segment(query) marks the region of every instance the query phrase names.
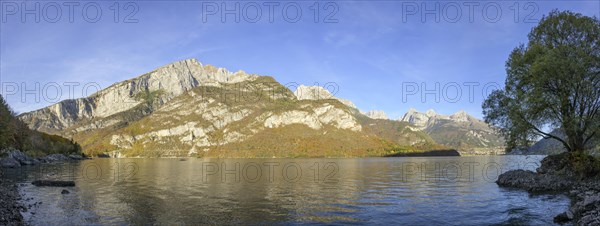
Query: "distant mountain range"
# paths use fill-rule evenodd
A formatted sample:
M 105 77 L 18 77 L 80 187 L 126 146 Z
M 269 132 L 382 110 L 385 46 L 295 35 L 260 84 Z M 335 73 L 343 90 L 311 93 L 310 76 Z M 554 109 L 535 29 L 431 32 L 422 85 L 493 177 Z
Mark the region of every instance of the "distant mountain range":
M 398 120 L 407 122 L 411 124 L 411 128 L 417 131 L 422 131 L 429 135 L 436 142 L 459 150 L 463 154 L 469 154 L 473 155 L 482 154 L 504 154 L 504 141 L 500 135 L 494 129 L 484 122 L 468 114 L 464 111 L 460 111 L 450 115 L 437 114 L 434 110 L 430 109 L 424 113 L 419 112 L 411 108 Z
M 566 149 L 560 141 L 554 139 L 546 138 L 538 141 L 529 147 L 525 149 L 514 150 L 509 154 L 526 155 L 549 155 L 558 154 L 566 151 Z M 586 147 L 586 151 L 593 155 L 600 156 L 600 142 L 596 140 L 592 140 Z M 559 130 L 556 129 L 549 133 L 560 138 L 566 138 L 565 134 Z
M 19 116 L 31 129 L 69 137 L 80 143 L 87 154 L 96 155 L 106 153 L 116 156 L 157 156 L 271 157 L 372 156 L 382 156 L 405 152 L 454 148 L 465 154 L 499 154 L 503 142 L 488 125 L 462 111 L 449 116 L 440 115 L 431 110 L 423 114 L 411 109 L 400 120 L 389 120 L 383 111 L 360 112 L 352 102 L 335 97 L 324 88 L 316 86 L 300 86 L 293 92 L 271 77 L 249 74 L 243 71 L 234 72 L 208 65 L 203 65 L 193 58 L 167 65 L 132 79 L 117 83 L 88 97 L 72 100 L 66 100 L 42 109 L 25 113 Z

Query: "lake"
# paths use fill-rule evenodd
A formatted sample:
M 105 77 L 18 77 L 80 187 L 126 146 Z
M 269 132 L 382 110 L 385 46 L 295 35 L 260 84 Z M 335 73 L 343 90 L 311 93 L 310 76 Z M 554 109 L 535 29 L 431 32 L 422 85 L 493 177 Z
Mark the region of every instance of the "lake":
M 77 162 L 32 166 L 5 170 L 5 177 L 18 181 L 25 205 L 33 205 L 25 215 L 26 222 L 36 225 L 129 224 L 270 224 L 305 224 L 466 225 L 551 225 L 554 216 L 567 210 L 570 202 L 566 196 L 553 194 L 531 195 L 524 191 L 500 188 L 495 183 L 498 173 L 513 169 L 535 169 L 544 156 L 469 156 L 465 157 L 438 157 L 314 159 L 96 159 Z M 74 180 L 77 186 L 69 188 L 35 187 L 29 183 L 36 179 Z M 60 194 L 64 188 L 70 194 Z

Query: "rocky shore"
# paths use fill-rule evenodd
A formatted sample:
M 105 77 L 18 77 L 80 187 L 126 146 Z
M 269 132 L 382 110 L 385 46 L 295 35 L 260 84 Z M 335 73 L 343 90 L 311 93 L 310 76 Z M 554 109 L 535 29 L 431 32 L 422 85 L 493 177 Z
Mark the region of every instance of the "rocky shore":
M 14 149 L 4 150 L 0 151 L 0 152 L 7 156 L 4 158 L 0 158 L 0 167 L 5 168 L 14 168 L 27 165 L 36 165 L 42 163 L 47 163 L 63 161 L 72 160 L 82 160 L 87 158 L 80 155 L 72 155 L 66 156 L 62 154 L 51 154 L 44 157 L 34 158 L 28 156 L 24 153 L 18 150 Z
M 562 154 L 548 156 L 542 160 L 541 165 L 535 172 L 522 170 L 513 170 L 501 174 L 496 182 L 499 186 L 504 187 L 523 189 L 532 193 L 555 192 L 563 193 L 571 197 L 572 203 L 569 210 L 556 216 L 553 220 L 557 223 L 572 223 L 578 225 L 600 225 L 600 161 L 590 156 L 570 153 L 560 153 Z
M 18 192 L 17 185 L 12 181 L 5 179 L 3 175 L 3 168 L 14 168 L 29 165 L 34 165 L 38 164 L 74 160 L 82 160 L 86 158 L 79 155 L 73 155 L 67 156 L 60 154 L 53 154 L 39 158 L 31 158 L 21 151 L 13 149 L 0 151 L 0 152 L 4 158 L 0 158 L 0 225 L 25 225 L 20 211 L 27 211 L 27 208 L 18 203 L 21 198 Z
M 24 225 L 23 217 L 20 212 L 22 210 L 25 208 L 18 203 L 19 195 L 15 184 L 0 177 L 0 225 Z M 0 167 L 0 175 L 2 174 L 2 170 Z

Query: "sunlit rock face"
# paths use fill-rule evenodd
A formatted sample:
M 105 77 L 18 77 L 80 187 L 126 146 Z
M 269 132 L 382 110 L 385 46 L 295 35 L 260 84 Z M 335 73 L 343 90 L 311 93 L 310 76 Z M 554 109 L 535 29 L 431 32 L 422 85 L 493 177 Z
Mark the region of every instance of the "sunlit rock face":
M 280 114 L 275 114 L 269 113 L 270 116 L 265 120 L 264 126 L 268 128 L 276 128 L 282 126 L 293 124 L 303 124 L 313 129 L 319 130 L 325 125 L 331 125 L 339 129 L 346 129 L 354 131 L 359 131 L 362 129 L 360 125 L 351 114 L 341 109 L 336 108 L 328 103 L 320 107 L 315 108 L 311 111 L 299 111 L 297 110 L 284 112 Z
M 366 116 L 373 119 L 388 119 L 388 117 L 386 113 L 384 111 L 380 110 L 372 110 L 364 114 L 366 115 Z
M 160 97 L 159 102 L 167 102 L 171 99 L 199 86 L 221 86 L 225 84 L 235 83 L 252 80 L 258 77 L 241 71 L 233 73 L 223 68 L 216 68 L 210 65 L 204 66 L 194 59 L 188 59 L 167 65 L 133 79 L 114 84 L 86 98 L 71 100 L 66 100 L 42 109 L 22 114 L 18 117 L 33 129 L 46 132 L 55 133 L 68 128 L 82 121 L 98 117 L 103 118 L 129 110 L 139 105 L 142 101 L 135 96 L 147 91 L 156 91 L 160 90 L 164 92 Z
M 354 108 L 357 108 L 351 101 L 339 98 L 336 97 L 332 94 L 326 89 L 320 86 L 310 86 L 300 85 L 294 92 L 295 95 L 298 100 L 317 100 L 334 99 L 339 101 L 347 106 Z
M 430 120 L 435 120 L 435 116 L 437 116 L 437 114 L 431 109 L 424 113 L 419 112 L 415 109 L 414 108 L 410 108 L 407 113 L 406 113 L 400 118 L 400 122 L 401 121 L 409 122 L 415 129 L 422 130 L 426 129 L 428 124 L 429 124 Z
M 441 120 L 445 120 L 456 123 L 463 122 L 469 122 L 481 124 L 485 124 L 484 122 L 472 116 L 467 114 L 463 109 L 451 115 L 444 115 L 436 113 L 432 108 L 423 113 L 417 111 L 413 108 L 410 108 L 399 120 L 411 123 L 416 129 L 423 130 L 433 127 Z

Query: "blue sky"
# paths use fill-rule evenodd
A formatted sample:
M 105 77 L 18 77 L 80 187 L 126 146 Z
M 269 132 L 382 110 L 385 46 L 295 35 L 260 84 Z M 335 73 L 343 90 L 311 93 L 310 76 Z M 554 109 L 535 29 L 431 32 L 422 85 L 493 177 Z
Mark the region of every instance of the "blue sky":
M 78 97 L 88 93 L 83 91 L 84 84 L 98 84 L 101 88 L 142 74 L 162 65 L 188 58 L 197 58 L 201 63 L 275 77 L 281 84 L 293 83 L 312 85 L 334 82 L 339 88 L 336 96 L 351 100 L 362 110 L 382 109 L 392 118 L 398 118 L 411 107 L 424 111 L 431 108 L 441 113 L 449 114 L 463 109 L 481 119 L 482 97 L 492 89 L 503 84 L 505 77 L 504 65 L 510 50 L 526 41 L 527 34 L 541 17 L 553 9 L 570 10 L 591 16 L 600 14 L 599 1 L 530 1 L 490 1 L 474 2 L 452 1 L 334 1 L 330 4 L 325 1 L 287 1 L 273 7 L 273 18 L 269 14 L 270 7 L 264 2 L 234 1 L 220 2 L 198 1 L 157 1 L 135 2 L 132 6 L 118 1 L 118 17 L 115 18 L 115 1 L 83 2 L 73 8 L 74 15 L 69 15 L 69 8 L 62 2 L 42 1 L 36 11 L 36 1 L 3 3 L 1 10 L 0 51 L 0 79 L 3 94 L 16 112 L 24 112 L 44 107 L 71 96 Z M 221 18 L 224 7 L 238 13 L 240 20 L 236 22 L 233 13 Z M 70 96 L 68 84 L 78 84 Z M 315 23 L 315 2 L 319 7 L 318 19 Z M 24 5 L 33 13 L 22 15 Z M 303 11 L 301 16 L 295 15 L 297 5 Z M 102 10 L 102 16 L 95 15 L 96 6 Z M 132 17 L 124 24 L 125 17 L 132 13 Z M 40 22 L 35 21 L 35 12 L 40 16 Z M 422 98 L 423 88 L 430 90 Z M 58 7 L 62 11 L 59 18 L 56 13 Z M 262 14 L 256 14 L 257 5 Z M 236 4 L 240 5 L 239 11 L 235 11 Z M 90 92 L 96 89 L 87 87 Z

